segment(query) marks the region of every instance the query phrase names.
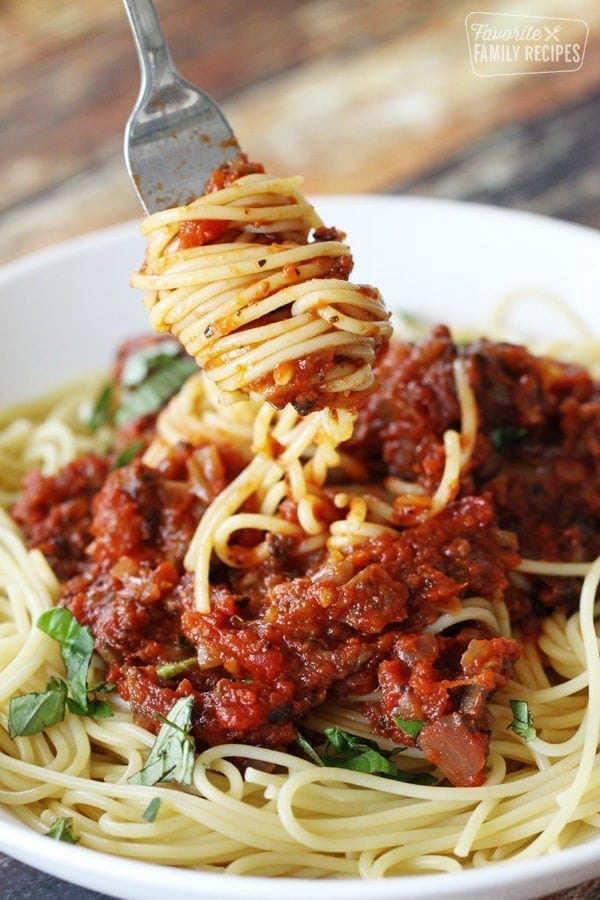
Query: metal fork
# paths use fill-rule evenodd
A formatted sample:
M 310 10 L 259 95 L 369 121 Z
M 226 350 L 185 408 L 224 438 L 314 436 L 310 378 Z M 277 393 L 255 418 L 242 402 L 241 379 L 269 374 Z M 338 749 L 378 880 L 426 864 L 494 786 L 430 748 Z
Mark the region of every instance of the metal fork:
M 147 213 L 184 204 L 203 193 L 205 184 L 213 169 L 239 155 L 240 149 L 236 139 L 220 108 L 210 96 L 196 88 L 182 77 L 175 68 L 152 0 L 123 0 L 135 40 L 142 77 L 141 90 L 125 130 L 124 149 L 127 168 L 139 200 Z

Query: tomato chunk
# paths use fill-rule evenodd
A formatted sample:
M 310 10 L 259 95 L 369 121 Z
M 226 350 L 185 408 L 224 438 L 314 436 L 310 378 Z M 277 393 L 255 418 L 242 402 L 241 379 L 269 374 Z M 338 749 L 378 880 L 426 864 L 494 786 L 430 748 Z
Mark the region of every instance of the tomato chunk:
M 185 221 L 181 223 L 179 231 L 179 237 L 181 249 L 186 249 L 197 246 L 202 246 L 218 239 L 226 232 L 229 227 L 229 222 L 226 220 L 202 220 Z

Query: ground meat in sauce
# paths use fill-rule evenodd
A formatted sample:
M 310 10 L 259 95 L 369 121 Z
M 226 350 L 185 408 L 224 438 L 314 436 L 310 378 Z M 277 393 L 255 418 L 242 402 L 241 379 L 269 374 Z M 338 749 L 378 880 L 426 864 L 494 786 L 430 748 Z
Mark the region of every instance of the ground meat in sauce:
M 91 507 L 93 497 L 100 489 L 109 471 L 109 460 L 97 456 L 85 456 L 64 467 L 56 477 L 45 477 L 37 470 L 33 470 L 25 476 L 22 496 L 13 505 L 11 512 L 14 519 L 24 530 L 29 546 L 37 547 L 43 552 L 60 581 L 66 580 L 84 568 L 88 560 L 86 549 L 90 541 Z
M 439 482 L 444 466 L 443 433 L 447 428 L 460 428 L 460 414 L 454 386 L 453 360 L 463 359 L 477 399 L 479 428 L 471 470 L 462 478 L 460 495 L 478 494 L 490 500 L 501 528 L 517 533 L 522 556 L 559 561 L 593 560 L 600 552 L 600 388 L 583 368 L 532 356 L 524 347 L 482 340 L 460 347 L 454 345 L 447 328 L 440 326 L 426 339 L 413 346 L 394 344 L 379 369 L 380 386 L 360 411 L 357 426 L 347 448 L 354 461 L 363 463 L 366 478 L 379 479 L 388 474 L 419 483 L 431 494 Z M 507 593 L 513 621 L 559 607 L 572 610 L 579 597 L 579 582 L 569 579 L 527 578 L 527 588 L 511 586 Z
M 505 682 L 520 646 L 481 625 L 464 624 L 438 636 L 422 631 L 442 614 L 457 612 L 464 597 L 476 594 L 510 600 L 514 618 L 529 616 L 543 604 L 569 606 L 572 598 L 549 580 L 530 579 L 528 589 L 511 584 L 510 571 L 518 564 L 517 539 L 526 555 L 564 559 L 590 558 L 598 552 L 600 399 L 598 389 L 581 369 L 532 358 L 523 348 L 479 342 L 458 349 L 442 327 L 416 346 L 396 346 L 379 366 L 379 385 L 360 413 L 356 433 L 346 447 L 368 485 L 390 475 L 417 481 L 432 493 L 443 470 L 443 431 L 460 425 L 451 364 L 458 354 L 464 361 L 479 404 L 480 427 L 472 470 L 463 477 L 459 498 L 431 520 L 401 530 L 397 539 L 371 539 L 341 559 L 297 558 L 293 539 L 272 537 L 269 558 L 253 570 L 237 572 L 214 566 L 210 614 L 201 615 L 194 611 L 192 578 L 183 569 L 183 555 L 206 504 L 243 466 L 232 448 L 180 448 L 156 471 L 138 461 L 110 473 L 107 460 L 85 456 L 53 478 L 29 474 L 23 498 L 12 508 L 31 545 L 43 548 L 63 583 L 63 603 L 93 632 L 97 647 L 122 695 L 131 702 L 135 720 L 154 731 L 179 696 L 194 694 L 193 732 L 200 746 L 235 740 L 280 748 L 294 744 L 297 720 L 325 700 L 382 689 L 381 702 L 369 701 L 364 708 L 374 732 L 406 745 L 416 744 L 452 784 L 475 785 L 484 781 L 489 732 L 486 699 Z M 175 678 L 160 679 L 157 665 L 197 658 Z M 416 739 L 403 733 L 396 720 L 419 719 L 425 723 Z M 337 515 L 327 492 L 322 503 L 325 519 Z M 281 513 L 293 521 L 296 507 L 288 499 Z M 508 429 L 505 444 L 497 440 L 498 429 Z

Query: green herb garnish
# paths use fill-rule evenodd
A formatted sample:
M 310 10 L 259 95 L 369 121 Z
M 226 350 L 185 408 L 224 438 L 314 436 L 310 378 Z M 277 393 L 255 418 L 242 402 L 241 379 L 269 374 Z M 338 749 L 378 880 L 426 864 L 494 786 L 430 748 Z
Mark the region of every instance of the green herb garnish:
M 154 797 L 150 802 L 145 810 L 142 815 L 145 820 L 150 823 L 154 822 L 162 802 L 160 797 Z
M 133 441 L 120 451 L 115 460 L 112 466 L 113 470 L 129 465 L 144 447 L 144 441 L 140 439 Z
M 197 657 L 195 656 L 186 659 L 157 666 L 156 671 L 157 676 L 162 679 L 169 679 L 187 670 L 197 663 Z
M 93 433 L 103 425 L 115 424 L 122 425 L 134 419 L 157 411 L 178 391 L 188 376 L 198 371 L 196 362 L 184 354 L 178 342 L 172 339 L 158 342 L 128 356 L 124 363 L 119 384 L 110 381 L 103 386 L 94 404 L 87 425 Z M 133 442 L 116 460 L 114 468 L 128 464 L 142 447 L 132 449 L 137 442 Z
M 164 340 L 150 345 L 128 356 L 123 367 L 120 381 L 124 387 L 134 387 L 139 385 L 154 371 L 171 363 L 174 357 L 180 356 L 182 351 L 179 343 L 175 340 Z
M 71 698 L 67 698 L 67 704 L 69 711 L 78 716 L 100 719 L 101 718 L 108 718 L 113 716 L 113 710 L 109 703 L 95 698 L 88 699 L 85 707 L 79 704 Z
M 336 726 L 324 729 L 327 741 L 319 754 L 303 736 L 299 735 L 298 743 L 308 757 L 319 765 L 340 768 L 377 775 L 404 782 L 428 785 L 435 784 L 436 780 L 427 773 L 414 773 L 401 770 L 391 758 L 403 748 L 387 751 L 382 750 L 375 741 L 350 734 Z
M 510 699 L 509 703 L 513 716 L 513 720 L 507 727 L 520 737 L 526 742 L 530 742 L 537 737 L 536 730 L 533 725 L 533 719 L 527 702 L 522 700 L 516 700 Z
M 8 723 L 10 736 L 31 736 L 63 720 L 66 706 L 73 714 L 95 718 L 105 718 L 113 715 L 111 705 L 88 694 L 98 691 L 104 692 L 114 687 L 103 683 L 90 690 L 87 685 L 87 677 L 95 643 L 89 629 L 80 625 L 70 611 L 62 606 L 42 613 L 36 624 L 38 628 L 60 643 L 60 652 L 66 668 L 65 679 L 50 677 L 44 692 L 21 695 L 10 699 Z
M 62 817 L 55 820 L 46 833 L 46 836 L 66 843 L 75 844 L 79 842 L 80 838 L 75 835 L 73 829 L 73 819 L 70 817 Z
M 323 767 L 325 764 L 321 757 L 301 732 L 297 731 L 297 737 L 296 741 L 302 751 L 315 765 Z
M 95 432 L 103 425 L 111 424 L 114 412 L 114 386 L 113 382 L 107 382 L 101 390 L 96 399 L 87 423 L 90 431 Z
M 170 711 L 168 718 L 163 719 L 163 723 L 144 765 L 141 770 L 128 778 L 128 783 L 150 786 L 162 781 L 174 781 L 187 785 L 191 784 L 194 760 L 195 743 L 191 733 L 191 716 L 194 699 L 192 695 L 178 700 Z
M 30 736 L 38 733 L 53 725 L 63 721 L 67 696 L 67 686 L 62 679 L 51 677 L 48 681 L 45 692 L 35 693 L 30 693 L 14 697 L 10 700 L 9 707 L 8 721 L 9 735 L 13 739 L 17 736 Z
M 489 435 L 492 445 L 496 451 L 502 454 L 511 449 L 525 438 L 527 434 L 527 430 L 522 427 L 514 425 L 507 425 L 492 430 Z
M 393 715 L 393 720 L 397 727 L 405 733 L 414 739 L 416 739 L 423 727 L 427 724 L 425 721 L 416 719 L 412 720 L 407 720 Z
M 69 610 L 64 607 L 58 607 L 43 613 L 37 620 L 37 627 L 59 643 L 61 656 L 66 666 L 66 681 L 71 691 L 72 697 L 76 704 L 85 709 L 87 705 L 87 675 L 94 648 L 94 640 L 88 627 L 81 626 Z
M 88 686 L 88 693 L 94 693 L 98 692 L 101 693 L 110 693 L 114 691 L 117 686 L 115 683 L 105 682 L 100 682 L 90 686 Z
M 134 389 L 125 393 L 119 410 L 116 416 L 117 425 L 122 425 L 132 420 L 154 412 L 161 408 L 173 394 L 177 392 L 189 376 L 198 370 L 196 363 L 191 358 L 180 356 L 165 356 L 160 366 Z

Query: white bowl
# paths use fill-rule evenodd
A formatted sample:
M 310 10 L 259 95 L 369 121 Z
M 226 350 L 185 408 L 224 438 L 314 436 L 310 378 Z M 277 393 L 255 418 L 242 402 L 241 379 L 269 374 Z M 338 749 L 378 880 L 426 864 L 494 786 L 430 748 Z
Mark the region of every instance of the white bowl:
M 379 285 L 389 305 L 437 321 L 483 329 L 496 301 L 510 291 L 538 290 L 559 296 L 600 335 L 600 234 L 584 228 L 523 213 L 434 200 L 373 196 L 320 198 L 316 206 L 325 222 L 346 230 L 357 262 L 354 279 Z M 128 275 L 143 259 L 143 242 L 134 225 L 127 224 L 83 237 L 16 262 L 0 270 L 0 306 L 2 346 L 0 357 L 0 406 L 31 397 L 79 374 L 107 366 L 118 341 L 148 328 L 139 295 L 128 287 Z M 532 862 L 500 864 L 460 873 L 416 876 L 375 881 L 307 881 L 218 875 L 127 860 L 49 840 L 26 829 L 8 811 L 0 808 L 0 848 L 28 864 L 81 885 L 124 898 L 230 900 L 306 900 L 386 900 L 393 898 L 526 898 L 537 897 L 600 876 L 600 838 Z M 525 312 L 525 324 L 532 332 L 561 333 L 565 323 L 543 316 L 533 306 Z

